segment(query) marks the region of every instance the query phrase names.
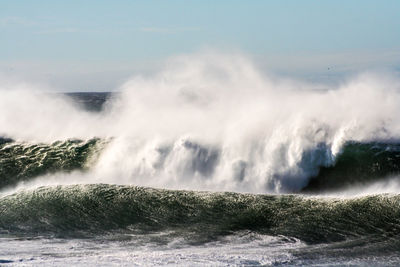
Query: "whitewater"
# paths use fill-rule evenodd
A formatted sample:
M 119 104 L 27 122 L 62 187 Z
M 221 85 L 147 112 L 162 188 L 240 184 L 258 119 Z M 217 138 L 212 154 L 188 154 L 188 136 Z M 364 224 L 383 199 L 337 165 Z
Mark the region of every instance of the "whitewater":
M 223 265 L 333 265 L 354 264 L 361 265 L 398 264 L 400 260 L 398 237 L 400 233 L 400 118 L 400 79 L 393 74 L 385 72 L 363 72 L 334 84 L 301 81 L 264 72 L 247 57 L 239 54 L 199 53 L 170 58 L 160 71 L 150 74 L 133 76 L 113 93 L 56 94 L 41 86 L 0 79 L 0 258 L 0 263 L 26 265 Z

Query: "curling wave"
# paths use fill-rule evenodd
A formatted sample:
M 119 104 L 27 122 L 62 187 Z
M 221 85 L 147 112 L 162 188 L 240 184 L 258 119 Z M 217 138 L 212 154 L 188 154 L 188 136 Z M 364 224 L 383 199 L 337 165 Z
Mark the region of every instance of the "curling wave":
M 400 236 L 400 195 L 378 195 L 349 199 L 313 198 L 296 195 L 259 195 L 232 193 L 216 193 L 185 191 L 177 191 L 128 186 L 98 184 L 96 185 L 83 185 L 44 187 L 29 191 L 21 191 L 15 194 L 0 198 L 0 229 L 3 234 L 8 233 L 30 235 L 56 234 L 61 236 L 78 235 L 90 235 L 115 231 L 143 233 L 164 230 L 176 231 L 177 235 L 190 236 L 200 238 L 215 238 L 241 230 L 249 230 L 271 235 L 281 235 L 297 238 L 309 243 L 334 242 L 362 238 L 370 240 L 395 239 Z
M 302 187 L 301 192 L 312 192 L 335 191 L 353 186 L 369 184 L 380 181 L 400 174 L 400 145 L 396 143 L 388 143 L 376 142 L 364 143 L 349 141 L 344 144 L 341 151 L 329 165 L 321 165 L 321 158 L 332 157 L 326 144 L 319 144 L 316 150 L 304 152 L 298 166 L 309 173 L 309 183 Z M 90 176 L 94 176 L 102 169 L 101 163 L 96 162 L 110 141 L 95 138 L 85 141 L 76 140 L 58 141 L 51 144 L 36 144 L 15 142 L 11 139 L 2 138 L 0 144 L 0 188 L 15 185 L 19 182 L 26 182 L 42 175 L 65 173 L 75 170 L 84 171 Z M 180 162 L 175 168 L 180 170 L 179 176 L 198 176 L 206 180 L 213 176 L 221 163 L 220 159 L 222 152 L 219 148 L 202 146 L 184 139 L 177 147 L 160 147 L 155 150 L 156 158 L 150 165 L 161 176 L 165 169 L 171 168 L 171 159 L 179 158 Z M 253 163 L 241 161 L 232 165 L 234 180 L 239 182 L 244 179 L 246 170 Z M 127 177 L 130 179 L 120 179 L 119 183 L 135 183 L 137 177 Z M 130 151 L 131 156 L 140 155 L 140 151 Z M 102 178 L 105 182 L 113 180 Z M 185 158 L 178 154 L 186 154 Z M 318 156 L 320 160 L 312 160 Z
M 105 142 L 99 139 L 91 139 L 86 141 L 76 140 L 57 141 L 51 144 L 39 144 L 15 142 L 11 139 L 5 138 L 0 138 L 0 188 L 7 187 L 15 185 L 19 182 L 24 182 L 32 179 L 38 176 L 58 172 L 69 172 L 73 170 L 84 170 L 89 168 L 91 162 L 94 162 Z
M 400 175 L 400 143 L 388 143 L 378 142 L 362 143 L 361 142 L 348 142 L 343 146 L 342 151 L 337 157 L 333 166 L 321 167 L 317 176 L 312 178 L 307 186 L 303 188 L 303 192 L 316 192 L 338 190 L 358 185 L 364 185 L 379 181 L 389 177 Z

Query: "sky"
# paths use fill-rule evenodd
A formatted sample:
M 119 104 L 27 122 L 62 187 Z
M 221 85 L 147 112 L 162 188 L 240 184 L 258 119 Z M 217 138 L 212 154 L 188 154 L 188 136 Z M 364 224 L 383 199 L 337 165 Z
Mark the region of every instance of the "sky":
M 210 49 L 214 51 L 242 53 L 250 56 L 263 70 L 302 77 L 325 77 L 328 69 L 332 75 L 372 69 L 400 70 L 400 1 L 396 0 L 347 0 L 303 1 L 291 0 L 264 1 L 206 0 L 199 1 L 184 0 L 142 1 L 102 0 L 70 1 L 43 0 L 38 1 L 18 0 L 0 0 L 0 76 L 12 77 L 46 83 L 65 91 L 111 91 L 132 74 L 155 70 L 167 57 Z

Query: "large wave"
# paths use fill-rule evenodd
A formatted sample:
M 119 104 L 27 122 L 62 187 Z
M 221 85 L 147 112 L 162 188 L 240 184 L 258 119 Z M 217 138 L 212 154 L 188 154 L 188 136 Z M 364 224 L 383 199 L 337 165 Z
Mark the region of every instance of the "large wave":
M 59 184 L 88 183 L 99 182 L 93 175 L 92 169 L 96 164 L 102 150 L 113 140 L 90 139 L 86 141 L 76 140 L 58 141 L 51 144 L 43 144 L 21 143 L 8 139 L 0 139 L 0 189 L 8 188 L 20 184 L 19 188 L 25 187 L 31 183 L 35 185 L 42 185 L 41 181 L 31 181 L 40 176 L 53 177 L 51 184 Z M 381 186 L 390 181 L 392 194 L 400 186 L 392 184 L 397 180 L 392 177 L 400 174 L 400 145 L 396 143 L 361 143 L 352 141 L 343 145 L 341 153 L 336 157 L 334 165 L 327 167 L 316 165 L 315 169 L 319 168 L 318 175 L 314 176 L 301 191 L 309 193 L 319 193 L 354 188 L 358 186 L 369 185 L 380 182 Z M 195 168 L 205 176 L 213 164 L 217 164 L 219 151 L 208 151 L 197 144 L 187 143 L 185 145 L 197 151 L 196 159 L 189 172 Z M 375 193 L 385 192 L 377 189 Z M 64 180 L 60 175 L 67 176 Z M 48 179 L 45 183 L 50 184 Z
M 95 113 L 84 111 L 67 98 L 27 89 L 27 85 L 3 85 L 0 101 L 0 135 L 24 143 L 42 144 L 74 138 L 86 140 L 96 137 L 105 140 L 110 140 L 86 174 L 75 173 L 70 175 L 81 175 L 81 180 L 90 182 L 94 176 L 97 182 L 140 185 L 180 189 L 224 190 L 246 192 L 296 192 L 307 186 L 323 167 L 322 176 L 328 176 L 329 168 L 339 161 L 338 156 L 349 146 L 349 142 L 364 143 L 396 143 L 400 136 L 399 119 L 400 105 L 399 80 L 388 75 L 367 73 L 357 76 L 338 86 L 312 84 L 263 74 L 245 57 L 238 55 L 196 54 L 178 57 L 168 61 L 164 69 L 157 74 L 133 77 L 121 87 L 121 93 L 106 103 L 103 111 Z M 376 174 L 388 175 L 394 172 L 388 171 Z
M 87 141 L 75 140 L 58 141 L 51 144 L 35 144 L 14 142 L 13 140 L 9 139 L 0 138 L 0 188 L 9 187 L 15 185 L 19 182 L 24 182 L 41 175 L 59 172 L 69 172 L 75 170 L 82 170 L 89 169 L 91 162 L 94 162 L 105 142 L 98 139 L 91 139 Z
M 348 199 L 313 198 L 296 195 L 264 195 L 163 190 L 139 187 L 97 184 L 95 185 L 83 185 L 44 187 L 27 191 L 23 190 L 0 199 L 0 232 L 5 233 L 36 235 L 55 234 L 59 236 L 67 236 L 71 235 L 90 236 L 118 231 L 122 233 L 147 233 L 163 231 L 171 231 L 178 236 L 182 236 L 195 242 L 203 242 L 243 230 L 249 230 L 270 235 L 283 235 L 289 238 L 296 238 L 309 243 L 333 242 L 355 240 L 355 242 L 385 242 L 386 249 L 398 249 L 400 245 L 397 240 L 400 232 L 400 212 L 398 208 L 400 204 L 400 195 L 379 195 Z

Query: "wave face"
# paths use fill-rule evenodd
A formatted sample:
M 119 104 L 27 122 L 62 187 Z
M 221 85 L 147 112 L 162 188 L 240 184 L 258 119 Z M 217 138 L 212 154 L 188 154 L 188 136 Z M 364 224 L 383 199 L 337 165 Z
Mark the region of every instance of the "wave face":
M 400 174 L 400 143 L 385 143 L 373 142 L 369 143 L 351 142 L 347 142 L 343 147 L 341 152 L 337 157 L 334 164 L 328 167 L 321 167 L 317 176 L 313 178 L 307 186 L 302 190 L 305 192 L 317 192 L 342 189 L 350 186 L 366 184 L 378 181 L 388 177 L 395 176 Z
M 109 141 L 96 138 L 85 141 L 77 140 L 58 141 L 51 144 L 35 144 L 15 142 L 11 139 L 2 138 L 0 142 L 0 188 L 13 186 L 20 182 L 27 182 L 39 176 L 60 173 L 66 173 L 76 170 L 90 173 L 92 167 L 96 165 L 99 157 Z M 316 170 L 317 175 L 311 178 L 310 182 L 303 188 L 301 192 L 312 192 L 335 191 L 357 185 L 372 183 L 400 174 L 400 145 L 396 143 L 362 143 L 352 141 L 343 145 L 342 149 L 331 166 L 321 166 L 317 164 L 313 166 Z M 194 143 L 187 141 L 182 145 L 194 154 L 192 159 L 184 171 L 190 174 L 196 172 L 206 177 L 211 174 L 218 164 L 221 151 L 216 148 L 206 148 Z M 246 164 L 242 162 L 237 165 L 236 179 L 243 179 Z M 163 154 L 166 159 L 172 148 L 159 149 L 159 154 Z M 163 168 L 163 162 L 159 162 L 157 168 Z M 326 148 L 326 145 L 320 145 L 321 148 Z
M 114 230 L 127 233 L 165 231 L 177 231 L 175 234 L 200 239 L 214 239 L 241 230 L 249 230 L 265 234 L 297 238 L 307 243 L 338 242 L 362 237 L 370 240 L 386 238 L 398 239 L 400 232 L 400 197 L 396 195 L 378 195 L 344 200 L 321 198 L 312 198 L 293 195 L 258 195 L 231 193 L 214 193 L 187 191 L 177 191 L 145 188 L 139 187 L 98 184 L 96 185 L 83 185 L 44 187 L 31 191 L 22 191 L 0 199 L 0 228 L 3 233 L 9 232 L 34 235 L 55 234 L 63 236 L 74 235 L 86 235 L 90 236 Z
M 89 168 L 90 161 L 95 159 L 101 147 L 102 141 L 98 139 L 91 139 L 87 141 L 74 140 L 60 141 L 49 144 L 33 144 L 16 142 L 10 139 L 0 138 L 0 188 L 9 187 L 15 185 L 19 182 L 27 181 L 35 177 L 42 175 L 59 172 L 69 172 L 73 170 L 84 170 Z

